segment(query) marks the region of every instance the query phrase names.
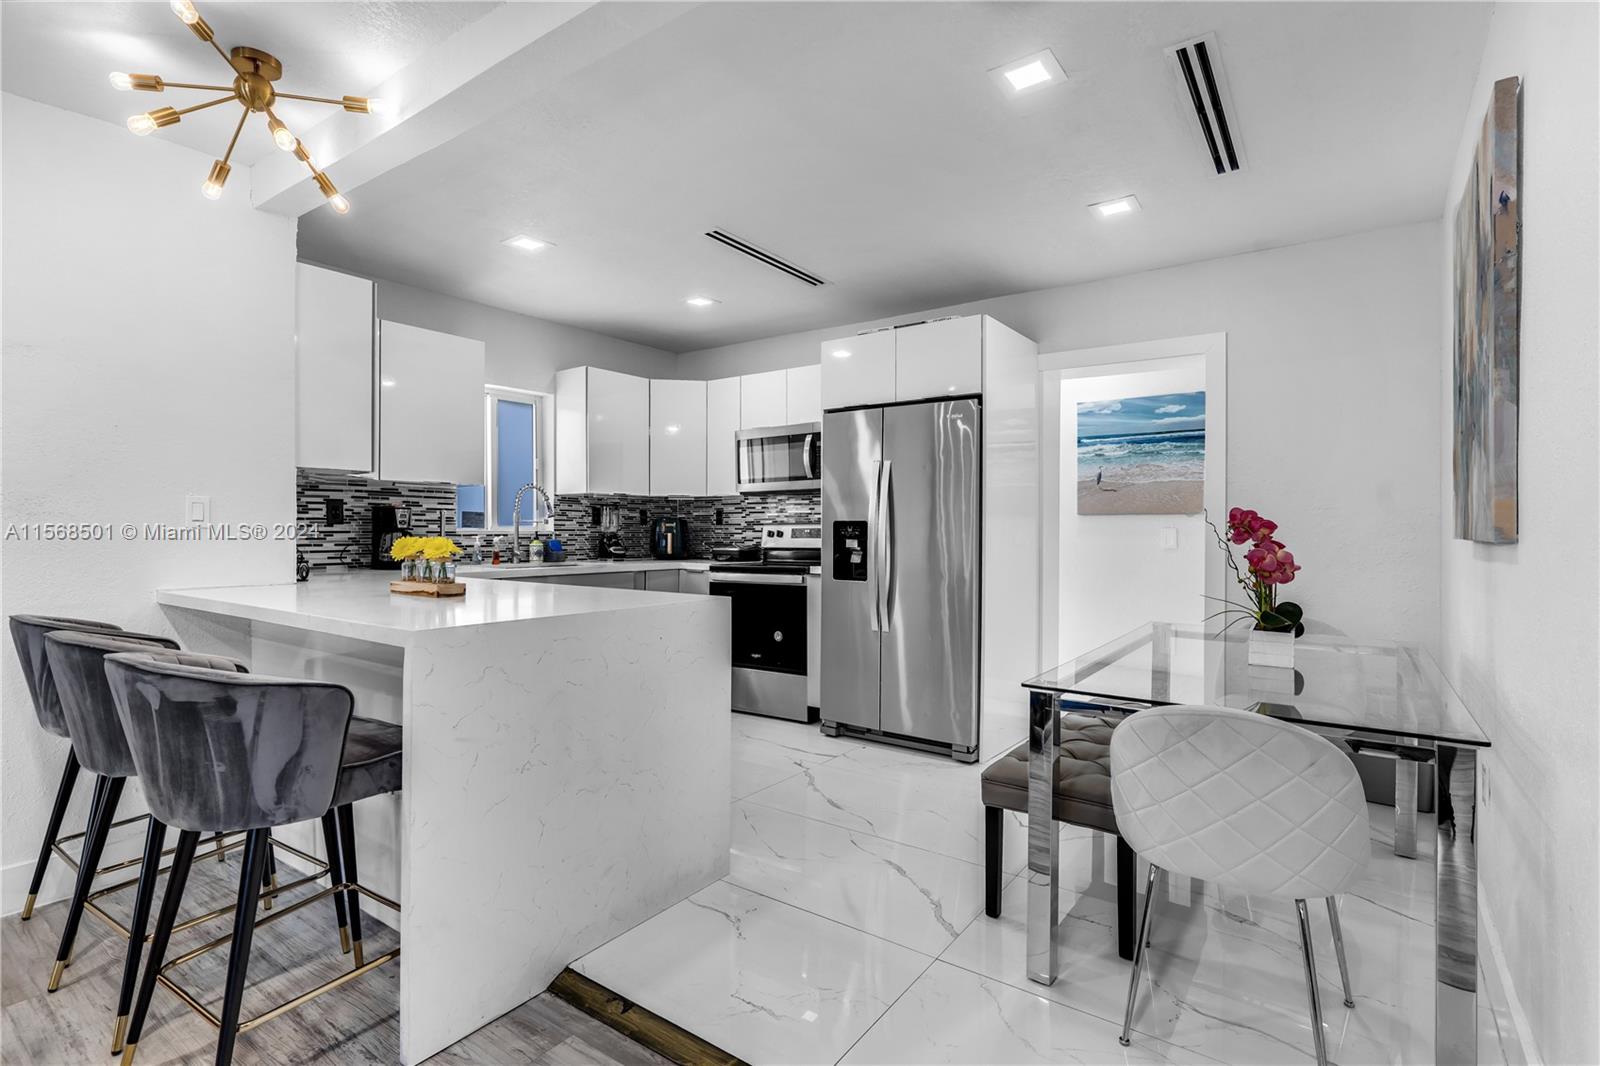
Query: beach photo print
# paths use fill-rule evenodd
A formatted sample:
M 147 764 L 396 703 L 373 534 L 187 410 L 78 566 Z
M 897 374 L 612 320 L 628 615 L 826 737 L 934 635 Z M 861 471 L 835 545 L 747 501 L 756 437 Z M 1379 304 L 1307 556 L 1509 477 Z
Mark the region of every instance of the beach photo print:
M 1194 514 L 1203 511 L 1205 440 L 1205 395 L 1204 391 L 1082 402 L 1077 407 L 1078 514 L 1083 515 L 1148 514 Z

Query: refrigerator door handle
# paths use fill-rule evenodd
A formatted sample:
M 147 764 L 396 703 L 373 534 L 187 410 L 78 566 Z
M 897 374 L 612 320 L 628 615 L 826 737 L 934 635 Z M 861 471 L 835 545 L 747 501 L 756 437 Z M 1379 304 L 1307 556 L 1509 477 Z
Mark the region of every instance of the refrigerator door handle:
M 878 519 L 880 551 L 878 590 L 878 609 L 881 632 L 887 632 L 891 629 L 890 606 L 890 591 L 894 567 L 893 545 L 892 460 L 882 460 L 879 489 Z
M 881 612 L 881 597 L 876 588 L 882 583 L 881 560 L 881 535 L 883 467 L 883 460 L 874 460 L 872 494 L 869 509 L 869 543 L 867 547 L 869 554 L 869 576 L 875 584 L 869 624 L 871 632 L 877 633 L 882 631 Z

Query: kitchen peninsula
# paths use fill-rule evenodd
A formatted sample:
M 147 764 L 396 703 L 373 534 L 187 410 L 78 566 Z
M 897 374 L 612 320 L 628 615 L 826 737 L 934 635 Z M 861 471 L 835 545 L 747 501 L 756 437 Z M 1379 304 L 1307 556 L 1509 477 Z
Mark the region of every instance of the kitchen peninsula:
M 730 607 L 723 598 L 525 581 L 467 579 L 464 598 L 437 599 L 390 594 L 387 575 L 360 572 L 292 584 L 159 591 L 156 597 L 186 647 L 239 656 L 256 672 L 339 682 L 355 692 L 357 713 L 404 725 L 403 789 L 397 796 L 356 806 L 361 880 L 401 902 L 400 1042 L 402 1062 L 417 1063 L 542 991 L 567 963 L 727 874 L 729 864 L 730 738 Z M 320 834 L 307 824 L 286 841 L 320 855 Z M 395 914 L 379 907 L 370 917 L 392 924 Z

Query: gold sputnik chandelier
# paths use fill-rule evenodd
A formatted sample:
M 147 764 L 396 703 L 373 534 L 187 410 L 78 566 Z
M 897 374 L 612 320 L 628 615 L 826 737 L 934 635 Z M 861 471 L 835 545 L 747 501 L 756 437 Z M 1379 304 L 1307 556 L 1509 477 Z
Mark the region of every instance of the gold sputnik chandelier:
M 215 42 L 214 32 L 190 0 L 169 0 L 172 10 L 200 40 L 210 45 L 229 65 L 234 75 L 231 86 L 166 81 L 157 75 L 112 73 L 109 80 L 116 89 L 162 92 L 169 88 L 218 91 L 228 94 L 181 110 L 165 106 L 127 119 L 128 129 L 141 137 L 181 121 L 182 116 L 231 102 L 242 105 L 242 114 L 222 158 L 215 161 L 200 191 L 209 199 L 219 199 L 230 172 L 229 160 L 247 119 L 254 113 L 264 113 L 275 146 L 292 153 L 307 166 L 329 205 L 340 214 L 348 213 L 350 204 L 324 172 L 318 168 L 301 142 L 275 114 L 271 105 L 279 98 L 341 106 L 348 112 L 368 114 L 378 111 L 381 101 L 347 94 L 341 100 L 277 91 L 272 84 L 282 78 L 283 66 L 276 57 L 257 49 L 239 45 L 226 52 Z

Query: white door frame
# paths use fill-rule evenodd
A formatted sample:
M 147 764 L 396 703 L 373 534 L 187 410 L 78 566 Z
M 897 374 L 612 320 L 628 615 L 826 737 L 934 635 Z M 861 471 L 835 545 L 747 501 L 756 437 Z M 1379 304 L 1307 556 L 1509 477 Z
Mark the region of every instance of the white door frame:
M 1227 425 L 1226 391 L 1227 373 L 1227 334 L 1221 332 L 1048 353 L 1039 355 L 1040 447 L 1041 591 L 1039 629 L 1041 651 L 1048 660 L 1059 655 L 1060 533 L 1059 523 L 1061 482 L 1060 399 L 1063 379 L 1101 375 L 1122 364 L 1125 371 L 1162 369 L 1161 363 L 1196 355 L 1204 358 L 1206 393 L 1206 441 L 1204 503 L 1208 517 L 1219 522 L 1227 511 L 1226 455 Z M 1206 553 L 1206 595 L 1221 598 L 1226 594 L 1227 571 L 1219 549 Z

